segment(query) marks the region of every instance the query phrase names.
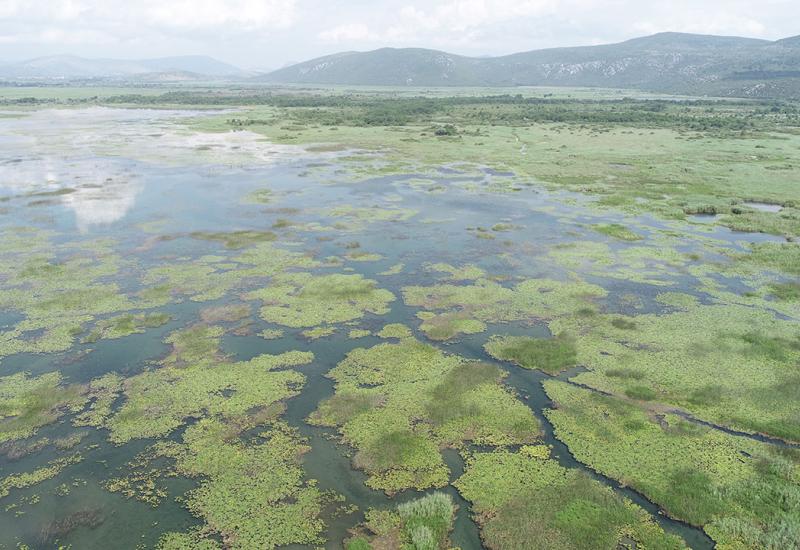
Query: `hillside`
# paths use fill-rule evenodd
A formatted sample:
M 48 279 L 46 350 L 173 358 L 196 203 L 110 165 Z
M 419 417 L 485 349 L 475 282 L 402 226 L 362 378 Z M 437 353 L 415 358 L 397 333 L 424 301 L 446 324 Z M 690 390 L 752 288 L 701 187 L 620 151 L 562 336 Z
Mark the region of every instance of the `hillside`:
M 616 87 L 678 93 L 771 97 L 800 97 L 800 87 L 796 81 L 800 71 L 800 36 L 774 42 L 747 38 L 668 33 L 662 33 L 608 45 L 538 50 L 491 58 L 471 58 L 434 50 L 385 48 L 367 52 L 345 52 L 315 59 L 276 71 L 258 78 L 262 82 L 320 84 L 445 86 L 516 86 L 523 85 Z
M 191 74 L 214 77 L 235 76 L 243 74 L 239 68 L 206 56 L 183 56 L 133 60 L 103 59 L 90 59 L 67 55 L 56 55 L 37 58 L 17 63 L 0 66 L 0 77 L 11 79 L 81 79 L 135 77 L 163 73 Z

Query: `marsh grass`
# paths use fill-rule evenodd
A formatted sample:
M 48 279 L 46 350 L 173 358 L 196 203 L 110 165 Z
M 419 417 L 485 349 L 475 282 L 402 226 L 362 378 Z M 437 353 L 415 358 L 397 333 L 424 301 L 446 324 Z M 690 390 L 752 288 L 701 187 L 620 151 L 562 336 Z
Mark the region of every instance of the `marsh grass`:
M 613 318 L 611 322 L 612 326 L 621 330 L 632 330 L 636 329 L 636 324 L 634 321 L 623 318 L 617 317 L 619 318 Z
M 627 388 L 624 394 L 633 399 L 644 401 L 650 401 L 656 398 L 657 395 L 655 391 L 650 388 L 646 386 L 641 385 L 638 385 Z
M 600 233 L 619 240 L 628 241 L 636 241 L 641 240 L 645 237 L 620 224 L 612 223 L 614 224 L 600 224 L 592 226 L 594 230 Z
M 487 353 L 499 360 L 509 361 L 528 369 L 538 369 L 550 374 L 556 374 L 566 369 L 576 365 L 577 353 L 575 338 L 563 332 L 553 338 L 538 338 L 507 336 L 503 337 L 493 337 L 485 346 Z
M 427 407 L 428 416 L 436 424 L 441 425 L 455 418 L 476 414 L 480 412 L 477 405 L 466 403 L 464 399 L 465 394 L 484 384 L 494 384 L 502 378 L 502 371 L 497 367 L 487 363 L 471 362 L 462 364 L 450 371 L 440 383 L 433 388 Z
M 763 356 L 776 361 L 782 362 L 788 359 L 790 351 L 800 351 L 800 337 L 794 340 L 790 340 L 785 338 L 769 336 L 757 331 L 752 331 L 742 335 L 741 339 L 749 345 L 748 353 L 754 355 Z
M 367 412 L 376 407 L 381 405 L 383 397 L 379 395 L 364 393 L 355 393 L 344 392 L 337 393 L 321 402 L 317 411 L 311 416 L 310 420 L 314 423 L 331 426 L 341 425 L 356 416 Z
M 23 372 L 16 375 L 0 378 L 0 442 L 24 438 L 34 434 L 38 428 L 54 422 L 67 410 L 79 407 L 86 401 L 84 394 L 85 389 L 79 385 L 62 386 L 60 376 L 55 372 L 32 378 L 27 378 Z
M 641 380 L 645 377 L 645 373 L 639 370 L 630 368 L 625 368 L 621 367 L 619 368 L 615 368 L 609 369 L 605 371 L 606 376 L 617 378 L 637 380 Z
M 194 232 L 190 235 L 196 239 L 210 241 L 220 242 L 228 249 L 241 249 L 257 243 L 268 242 L 274 241 L 277 237 L 276 233 L 269 231 L 264 231 L 242 230 L 243 231 L 223 232 Z
M 779 283 L 771 284 L 769 287 L 771 294 L 775 296 L 778 300 L 785 301 L 800 301 L 800 282 L 793 282 Z
M 440 492 L 435 492 L 415 500 L 401 504 L 397 508 L 403 524 L 403 531 L 416 550 L 437 550 L 443 547 L 448 534 L 452 527 L 455 511 L 455 506 L 450 496 Z

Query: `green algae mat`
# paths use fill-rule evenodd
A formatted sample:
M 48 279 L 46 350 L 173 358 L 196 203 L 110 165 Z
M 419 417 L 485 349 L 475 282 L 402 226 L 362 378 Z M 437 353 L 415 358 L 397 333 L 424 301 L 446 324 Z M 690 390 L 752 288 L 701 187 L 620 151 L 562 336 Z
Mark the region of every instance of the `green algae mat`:
M 37 89 L 35 106 L 2 92 L 0 128 L 0 548 L 154 548 L 163 550 L 285 548 L 408 549 L 783 549 L 800 547 L 800 117 L 797 105 L 737 101 L 538 98 L 530 89 L 520 96 L 411 97 L 407 94 L 201 89 L 64 96 L 59 90 Z

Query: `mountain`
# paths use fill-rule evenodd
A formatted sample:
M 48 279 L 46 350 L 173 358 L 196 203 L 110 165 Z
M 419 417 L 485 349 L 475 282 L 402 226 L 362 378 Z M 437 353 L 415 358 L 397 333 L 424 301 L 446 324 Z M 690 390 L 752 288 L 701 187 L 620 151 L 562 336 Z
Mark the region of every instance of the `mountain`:
M 69 80 L 138 77 L 142 75 L 165 74 L 173 73 L 182 75 L 193 74 L 197 78 L 204 77 L 223 77 L 240 76 L 244 73 L 239 68 L 206 56 L 184 56 L 137 60 L 91 59 L 67 55 L 57 55 L 37 58 L 17 63 L 0 66 L 0 77 L 8 79 Z
M 584 86 L 626 88 L 675 93 L 771 97 L 800 97 L 800 37 L 787 38 L 776 42 L 749 38 L 671 33 L 662 33 L 614 44 L 537 50 L 492 58 L 459 56 L 440 51 L 414 48 L 386 48 L 365 52 L 344 52 L 311 60 L 258 77 L 258 81 L 278 83 L 415 86 Z

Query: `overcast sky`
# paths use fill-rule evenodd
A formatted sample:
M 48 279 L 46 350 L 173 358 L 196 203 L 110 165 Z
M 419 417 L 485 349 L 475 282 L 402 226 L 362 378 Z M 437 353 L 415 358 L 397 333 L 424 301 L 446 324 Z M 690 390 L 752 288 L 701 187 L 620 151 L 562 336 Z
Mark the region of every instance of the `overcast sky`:
M 540 48 L 613 42 L 662 31 L 735 35 L 774 39 L 800 34 L 800 0 L 553 0 L 126 0 L 0 0 L 0 60 L 9 61 L 50 54 L 67 53 L 91 57 L 135 58 L 193 54 L 206 54 L 248 68 L 274 68 L 341 50 L 365 50 L 385 46 L 414 46 L 434 48 L 469 55 L 497 55 Z

